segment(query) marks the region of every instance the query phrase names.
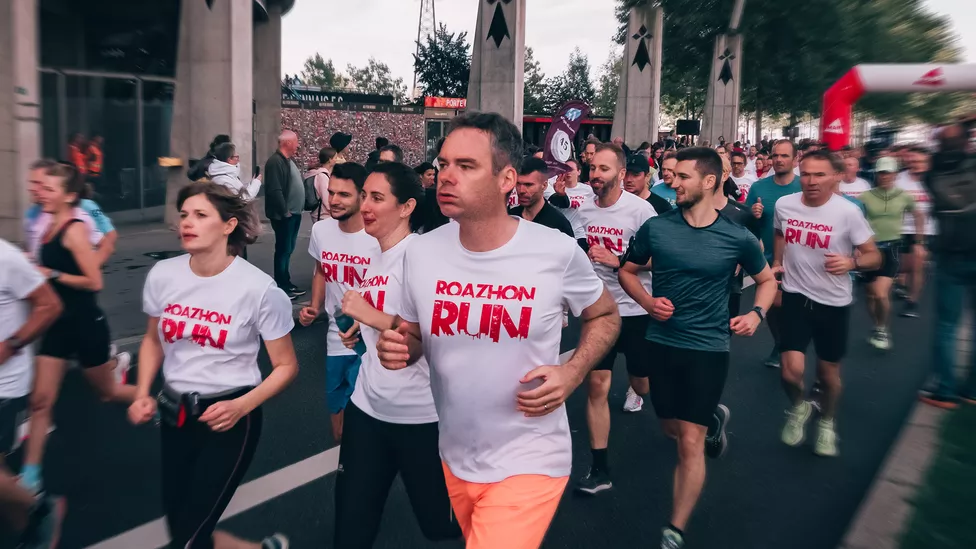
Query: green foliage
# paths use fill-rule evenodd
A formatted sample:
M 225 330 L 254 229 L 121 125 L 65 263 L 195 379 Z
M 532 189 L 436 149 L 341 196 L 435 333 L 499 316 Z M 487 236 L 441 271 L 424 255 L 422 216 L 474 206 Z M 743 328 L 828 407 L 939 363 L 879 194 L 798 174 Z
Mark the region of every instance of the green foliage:
M 590 68 L 588 57 L 577 48 L 571 53 L 567 69 L 560 75 L 545 81 L 544 106 L 545 112 L 552 113 L 568 100 L 579 99 L 593 106 L 596 93 L 590 78 Z
M 388 65 L 378 61 L 374 58 L 370 58 L 366 67 L 358 68 L 350 64 L 346 66 L 353 86 L 363 93 L 388 95 L 392 95 L 397 104 L 405 103 L 407 90 L 402 78 L 393 78 Z
M 545 108 L 544 97 L 546 89 L 545 76 L 541 69 L 541 65 L 534 57 L 534 52 L 531 47 L 527 47 L 525 51 L 524 74 L 524 103 L 523 112 L 530 114 L 547 114 Z
M 467 32 L 449 33 L 445 25 L 441 24 L 433 36 L 427 38 L 426 43 L 419 44 L 419 53 L 413 57 L 419 86 L 425 95 L 462 98 L 467 96 L 471 61 L 470 46 L 467 41 Z
M 619 52 L 612 52 L 608 58 L 601 67 L 598 79 L 598 85 L 593 107 L 595 116 L 613 117 L 615 109 L 620 81 L 620 75 L 622 70 L 623 54 Z
M 313 86 L 320 86 L 327 89 L 340 89 L 348 86 L 349 82 L 347 78 L 336 70 L 330 58 L 327 62 L 318 52 L 306 59 L 302 73 L 302 80 L 305 84 Z

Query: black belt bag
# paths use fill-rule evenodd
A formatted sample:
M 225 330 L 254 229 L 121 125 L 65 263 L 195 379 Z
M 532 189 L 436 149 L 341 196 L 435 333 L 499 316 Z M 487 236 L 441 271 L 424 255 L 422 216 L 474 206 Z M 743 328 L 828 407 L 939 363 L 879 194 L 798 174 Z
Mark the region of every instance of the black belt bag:
M 202 395 L 197 392 L 180 393 L 165 385 L 157 397 L 158 409 L 161 421 L 171 427 L 182 428 L 190 422 L 196 422 L 206 409 L 217 402 L 236 399 L 248 393 L 254 387 L 243 387 L 212 394 Z

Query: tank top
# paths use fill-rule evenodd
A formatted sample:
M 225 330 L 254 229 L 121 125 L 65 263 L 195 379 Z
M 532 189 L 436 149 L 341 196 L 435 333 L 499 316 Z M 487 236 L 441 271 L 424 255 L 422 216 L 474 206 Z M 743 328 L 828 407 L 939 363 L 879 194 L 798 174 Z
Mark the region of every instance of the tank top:
M 63 245 L 62 241 L 65 233 L 69 226 L 82 221 L 78 219 L 73 219 L 66 222 L 50 240 L 42 244 L 40 252 L 40 264 L 50 269 L 59 271 L 65 274 L 76 275 L 83 274 L 74 257 L 72 252 Z M 64 306 L 64 314 L 88 313 L 98 310 L 95 292 L 70 287 L 52 279 L 50 283 L 59 296 Z

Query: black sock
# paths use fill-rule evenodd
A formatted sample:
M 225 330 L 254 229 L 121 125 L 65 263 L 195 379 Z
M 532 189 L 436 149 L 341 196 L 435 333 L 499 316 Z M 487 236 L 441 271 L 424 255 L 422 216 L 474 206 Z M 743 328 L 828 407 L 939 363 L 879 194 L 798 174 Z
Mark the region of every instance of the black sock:
M 593 462 L 592 467 L 593 472 L 602 472 L 609 473 L 608 458 L 608 451 L 605 447 L 604 449 L 591 449 Z
M 677 533 L 683 538 L 684 536 L 684 532 L 680 529 L 675 526 L 671 523 L 668 523 L 667 528 L 672 530 Z

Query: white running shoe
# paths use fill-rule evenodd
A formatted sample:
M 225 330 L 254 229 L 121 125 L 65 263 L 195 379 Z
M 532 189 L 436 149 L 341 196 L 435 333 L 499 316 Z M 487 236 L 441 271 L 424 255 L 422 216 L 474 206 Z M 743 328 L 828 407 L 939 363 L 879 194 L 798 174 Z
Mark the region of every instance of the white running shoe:
M 623 412 L 635 413 L 642 410 L 643 403 L 643 399 L 634 391 L 632 387 L 629 387 L 626 395 L 625 402 L 623 406 Z
M 789 446 L 796 447 L 801 445 L 805 439 L 805 428 L 813 413 L 813 406 L 808 402 L 802 401 L 787 412 L 787 421 L 783 429 L 781 437 L 782 441 Z
M 124 385 L 128 383 L 128 373 L 131 368 L 131 354 L 127 352 L 122 352 L 115 355 L 114 356 L 117 362 L 116 366 L 113 371 L 114 376 L 117 384 Z

